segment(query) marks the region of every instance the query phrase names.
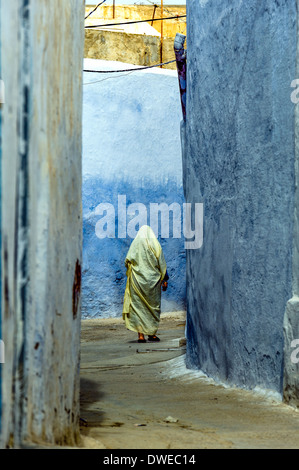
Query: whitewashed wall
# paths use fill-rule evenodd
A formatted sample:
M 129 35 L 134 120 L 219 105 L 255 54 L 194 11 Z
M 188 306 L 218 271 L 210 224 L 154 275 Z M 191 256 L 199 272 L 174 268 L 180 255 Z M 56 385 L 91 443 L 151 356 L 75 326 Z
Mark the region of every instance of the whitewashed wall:
M 81 124 L 82 102 L 82 69 L 84 34 L 84 0 L 1 0 L 1 55 L 2 75 L 6 88 L 6 102 L 3 108 L 2 141 L 2 334 L 5 345 L 5 363 L 2 369 L 2 422 L 1 445 L 21 446 L 27 441 L 46 441 L 52 443 L 75 443 L 78 436 L 79 404 L 79 371 L 81 239 L 82 220 L 81 209 Z

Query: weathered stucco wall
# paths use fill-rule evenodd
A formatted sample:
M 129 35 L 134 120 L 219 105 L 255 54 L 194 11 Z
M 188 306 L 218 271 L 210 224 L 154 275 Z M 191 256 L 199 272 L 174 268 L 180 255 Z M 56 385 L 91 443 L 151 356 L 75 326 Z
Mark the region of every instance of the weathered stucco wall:
M 294 132 L 294 106 L 290 99 L 290 85 L 295 76 L 296 42 L 296 1 L 213 1 L 190 0 L 187 7 L 188 27 L 187 116 L 184 145 L 184 180 L 186 201 L 204 202 L 204 237 L 202 249 L 187 252 L 187 365 L 192 368 L 199 368 L 213 377 L 229 383 L 250 388 L 258 386 L 282 393 L 283 383 L 283 322 L 286 303 L 292 296 L 292 284 L 294 221 L 294 195 L 295 191 L 294 168 L 295 139 Z
M 122 32 L 94 30 L 85 29 L 85 45 L 84 56 L 85 58 L 105 60 L 125 62 L 136 65 L 147 66 L 157 64 L 161 62 L 161 41 L 160 37 L 147 35 L 129 34 Z M 173 38 L 164 38 L 162 48 L 162 61 L 167 62 L 175 59 L 173 48 Z M 175 69 L 176 65 L 175 62 L 170 64 L 165 65 L 164 68 Z
M 82 234 L 81 184 L 82 67 L 84 36 L 84 0 L 51 0 L 51 8 L 47 0 L 29 0 L 8 2 L 1 0 L 1 49 L 2 77 L 6 85 L 6 102 L 3 108 L 2 135 L 2 318 L 2 332 L 6 350 L 5 364 L 2 369 L 2 422 L 1 445 L 21 446 L 27 441 L 46 441 L 52 443 L 74 443 L 78 437 L 79 405 L 79 364 L 81 253 Z
M 84 73 L 83 138 L 83 248 L 82 313 L 83 317 L 121 317 L 126 280 L 125 258 L 132 240 L 129 235 L 118 236 L 118 196 L 125 196 L 126 209 L 133 203 L 142 203 L 146 209 L 149 223 L 150 203 L 180 204 L 181 208 L 184 201 L 182 181 L 182 165 L 180 139 L 180 121 L 182 116 L 177 73 L 169 70 L 153 69 L 129 73 Z M 185 310 L 185 261 L 184 238 L 173 238 L 171 234 L 172 222 L 170 213 L 170 238 L 160 238 L 168 267 L 170 278 L 168 291 L 162 295 L 162 311 Z M 96 234 L 96 225 L 101 218 L 96 208 L 103 203 L 111 203 L 115 211 L 115 238 L 99 239 Z M 84 69 L 105 70 L 131 68 L 133 65 L 91 60 L 85 60 Z M 127 225 L 132 218 L 132 214 L 127 216 Z

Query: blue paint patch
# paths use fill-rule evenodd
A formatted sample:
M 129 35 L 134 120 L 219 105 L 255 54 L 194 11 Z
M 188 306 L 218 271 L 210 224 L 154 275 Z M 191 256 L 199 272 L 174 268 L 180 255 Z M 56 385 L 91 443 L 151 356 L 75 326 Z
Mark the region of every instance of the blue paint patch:
M 121 182 L 113 184 L 109 184 L 99 178 L 86 178 L 83 183 L 83 266 L 82 289 L 82 318 L 117 317 L 122 315 L 122 305 L 126 282 L 126 269 L 124 263 L 127 252 L 132 241 L 131 237 L 121 238 L 110 238 L 100 239 L 96 236 L 95 229 L 96 223 L 101 217 L 93 213 L 100 203 L 111 203 L 116 210 L 116 235 L 117 237 L 118 216 L 117 211 L 118 195 L 127 195 L 127 205 L 137 202 L 144 204 L 150 214 L 149 203 L 153 202 L 170 204 L 176 202 L 181 205 L 184 203 L 183 190 L 173 182 L 167 182 L 161 186 L 150 185 L 141 187 L 136 187 L 128 183 Z M 168 291 L 162 294 L 162 311 L 184 310 L 186 294 L 185 267 L 185 258 L 184 239 L 164 239 L 159 236 L 160 241 L 167 263 L 170 278 Z

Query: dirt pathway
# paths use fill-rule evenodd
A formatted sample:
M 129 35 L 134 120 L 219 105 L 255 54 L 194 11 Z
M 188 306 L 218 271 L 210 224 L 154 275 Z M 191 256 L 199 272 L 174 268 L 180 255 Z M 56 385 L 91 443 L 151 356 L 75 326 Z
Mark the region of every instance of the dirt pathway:
M 148 343 L 141 345 L 137 343 L 135 334 L 126 330 L 121 319 L 85 320 L 82 323 L 81 376 L 81 427 L 82 447 L 104 449 L 250 449 L 269 448 L 274 449 L 299 448 L 299 413 L 278 401 L 275 396 L 227 388 L 217 384 L 196 372 L 188 371 L 184 365 L 185 345 L 180 340 L 184 338 L 184 314 L 163 315 L 159 332 L 161 342 L 156 344 Z

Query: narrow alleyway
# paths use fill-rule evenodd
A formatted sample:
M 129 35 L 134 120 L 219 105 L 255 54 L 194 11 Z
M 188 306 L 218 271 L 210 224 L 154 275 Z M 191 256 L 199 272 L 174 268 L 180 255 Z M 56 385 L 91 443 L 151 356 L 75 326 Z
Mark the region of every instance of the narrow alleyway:
M 249 449 L 268 448 L 274 449 L 299 448 L 299 412 L 278 401 L 275 395 L 231 389 L 216 384 L 199 373 L 187 370 L 184 366 L 184 337 L 185 319 L 183 313 L 162 315 L 161 326 L 159 330 L 160 343 L 138 344 L 133 333 L 125 329 L 122 319 L 106 319 L 86 320 L 82 321 L 81 350 L 81 425 L 82 447 L 104 449 L 236 449 L 245 448 Z

